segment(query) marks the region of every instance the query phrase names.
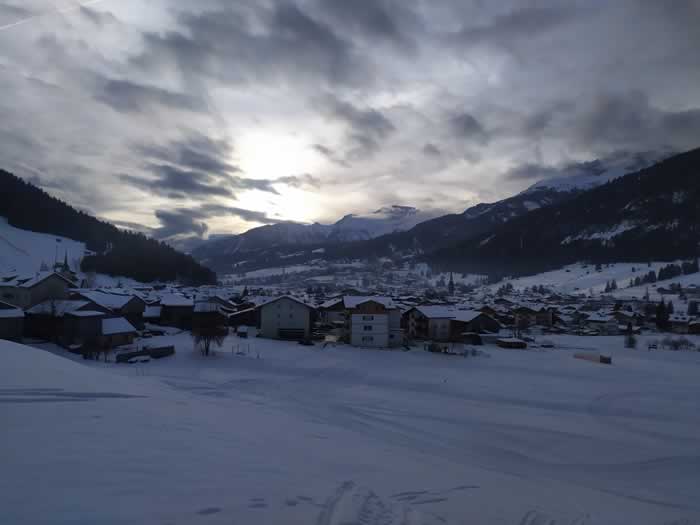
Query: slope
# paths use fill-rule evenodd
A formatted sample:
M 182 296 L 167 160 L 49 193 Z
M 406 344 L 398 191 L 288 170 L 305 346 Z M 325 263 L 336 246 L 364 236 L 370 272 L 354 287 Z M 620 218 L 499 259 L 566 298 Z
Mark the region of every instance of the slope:
M 6 171 L 0 170 L 0 216 L 5 217 L 9 225 L 22 230 L 66 238 L 85 244 L 86 248 L 95 253 L 82 258 L 81 270 L 128 277 L 141 281 L 171 281 L 179 279 L 196 284 L 215 282 L 215 274 L 190 257 L 177 251 L 165 244 L 136 233 L 121 231 L 114 226 L 75 209 L 38 188 Z M 47 255 L 44 250 L 35 255 L 31 251 L 17 246 L 7 248 L 10 253 L 18 254 L 24 249 L 29 260 Z M 52 255 L 47 262 L 54 260 Z
M 445 248 L 430 255 L 429 260 L 441 267 L 472 271 L 507 274 L 537 273 L 585 259 L 599 262 L 626 261 L 670 260 L 696 257 L 700 240 L 700 178 L 700 148 L 667 159 L 641 171 L 617 179 L 581 194 L 567 202 L 536 210 L 508 222 L 487 233 L 482 233 L 452 247 Z

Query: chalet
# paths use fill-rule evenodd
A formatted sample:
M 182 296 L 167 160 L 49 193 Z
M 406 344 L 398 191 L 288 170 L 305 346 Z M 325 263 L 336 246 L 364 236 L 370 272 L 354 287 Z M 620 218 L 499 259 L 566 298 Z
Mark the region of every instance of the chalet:
M 0 278 L 0 300 L 23 309 L 27 309 L 48 299 L 67 299 L 69 295 L 69 288 L 73 287 L 74 283 L 58 273 L 52 272 L 40 272 L 32 276 L 10 275 Z
M 86 319 L 90 317 L 105 317 L 109 311 L 87 300 L 53 300 L 49 299 L 38 304 L 25 311 L 25 335 L 32 337 L 64 343 L 73 344 L 74 339 L 83 339 L 95 334 L 90 327 L 90 321 L 80 321 L 81 316 Z M 82 314 L 74 315 L 67 321 L 66 316 L 77 312 L 88 312 Z M 86 329 L 85 333 L 80 331 Z
M 22 337 L 24 328 L 24 320 L 25 314 L 22 310 L 8 303 L 0 302 L 0 339 L 3 339 L 19 341 Z
M 355 346 L 380 347 L 393 347 L 403 344 L 401 325 L 401 312 L 391 298 L 375 296 L 365 297 L 347 296 L 342 299 L 347 312 L 346 317 L 350 343 Z
M 525 327 L 534 325 L 538 325 L 548 327 L 552 327 L 554 323 L 554 309 L 543 304 L 525 304 L 514 307 L 511 311 L 514 318 L 515 325 L 519 327 Z
M 194 301 L 182 295 L 172 293 L 162 296 L 160 300 L 161 312 L 160 320 L 163 325 L 177 327 L 183 329 L 187 329 L 191 327 L 192 317 L 194 309 Z
M 336 297 L 325 302 L 318 306 L 319 320 L 324 324 L 332 325 L 339 324 L 345 324 L 346 320 L 346 308 L 342 297 Z
M 253 306 L 254 307 L 243 308 L 227 314 L 228 321 L 228 325 L 233 327 L 250 326 L 258 327 L 260 323 L 259 309 Z
M 143 316 L 146 306 L 145 300 L 135 295 L 111 293 L 100 291 L 82 291 L 74 295 L 74 298 L 80 299 L 81 298 L 91 301 L 112 313 L 112 314 L 126 318 L 132 325 L 141 328 L 143 327 Z
M 162 306 L 158 305 L 152 305 L 148 304 L 150 305 L 146 305 L 142 316 L 144 322 L 159 324 L 161 317 Z
M 311 336 L 312 319 L 315 311 L 313 307 L 298 299 L 290 296 L 282 296 L 271 300 L 259 306 L 260 326 L 260 335 L 267 338 L 276 339 L 299 340 L 308 340 Z
M 428 305 L 424 306 L 419 306 L 409 309 L 404 315 L 405 323 L 404 323 L 407 336 L 412 339 L 442 341 L 449 341 L 451 338 L 451 321 L 454 317 L 455 313 L 454 308 L 450 305 Z
M 613 315 L 610 315 L 596 312 L 591 314 L 586 318 L 585 323 L 588 329 L 596 331 L 599 335 L 616 335 L 620 333 L 618 322 Z

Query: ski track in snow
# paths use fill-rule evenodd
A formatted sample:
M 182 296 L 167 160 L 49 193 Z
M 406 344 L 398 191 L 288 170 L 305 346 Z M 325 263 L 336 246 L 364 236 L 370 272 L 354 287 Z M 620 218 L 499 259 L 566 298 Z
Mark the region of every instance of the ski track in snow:
M 182 505 L 190 500 L 190 517 L 213 523 L 309 523 L 343 525 L 478 523 L 585 525 L 626 522 L 624 518 L 655 525 L 699 523 L 700 509 L 693 494 L 700 472 L 697 413 L 699 357 L 688 353 L 659 354 L 618 350 L 615 338 L 553 337 L 567 348 L 611 345 L 615 367 L 597 367 L 573 360 L 568 349 L 544 352 L 489 351 L 493 358 L 460 359 L 415 352 L 366 351 L 342 347 L 324 350 L 268 341 L 254 341 L 260 359 L 221 351 L 209 360 L 192 353 L 188 334 L 158 337 L 151 342 L 175 343 L 179 351 L 174 358 L 135 366 L 68 362 L 72 357 L 49 345 L 38 346 L 62 356 L 58 361 L 80 375 L 80 381 L 66 384 L 49 379 L 14 382 L 11 374 L 0 389 L 0 412 L 13 409 L 16 417 L 44 406 L 56 407 L 61 419 L 50 442 L 39 440 L 39 459 L 9 465 L 19 483 L 0 484 L 0 505 L 11 510 L 9 518 L 21 516 L 20 495 L 1 503 L 24 478 L 33 479 L 33 461 L 50 480 L 56 475 L 45 463 L 69 461 L 73 432 L 95 432 L 99 443 L 118 429 L 121 439 L 79 453 L 77 458 L 94 457 L 97 464 L 117 460 L 108 469 L 127 472 L 135 480 L 114 486 L 148 508 L 154 498 L 141 501 L 134 491 L 158 472 L 174 511 L 160 510 L 156 522 L 184 524 Z M 192 455 L 189 467 L 171 472 L 194 490 L 172 497 L 173 485 L 165 472 Z M 115 411 L 141 422 L 125 428 L 121 419 L 111 423 Z M 31 432 L 13 446 L 17 448 L 39 435 Z M 92 478 L 99 497 L 104 477 Z M 415 464 L 417 475 L 398 474 Z M 61 508 L 62 503 L 43 502 L 47 509 Z M 64 469 L 58 476 L 65 481 L 72 474 Z M 10 434 L 23 428 L 13 424 Z M 137 449 L 127 444 L 137 438 Z

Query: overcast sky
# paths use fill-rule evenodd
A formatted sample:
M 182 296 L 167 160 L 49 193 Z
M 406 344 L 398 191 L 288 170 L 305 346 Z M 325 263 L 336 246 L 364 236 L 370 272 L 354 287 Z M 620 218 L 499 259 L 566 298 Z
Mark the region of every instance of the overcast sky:
M 495 200 L 520 191 L 556 166 L 627 152 L 691 149 L 700 145 L 700 2 L 692 1 L 519 2 L 475 0 L 197 0 L 112 0 L 92 1 L 0 0 L 0 166 L 32 181 L 75 206 L 123 225 L 144 227 L 160 238 L 238 231 L 282 220 L 330 222 L 349 212 L 364 212 L 389 204 L 411 205 L 430 212 L 460 211 L 477 202 Z

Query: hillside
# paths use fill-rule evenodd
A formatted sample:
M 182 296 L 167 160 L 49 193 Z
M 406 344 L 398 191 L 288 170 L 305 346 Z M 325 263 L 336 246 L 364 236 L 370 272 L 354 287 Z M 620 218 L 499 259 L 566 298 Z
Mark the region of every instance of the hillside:
M 28 232 L 23 241 L 17 239 L 23 236 L 6 229 L 1 230 L 11 235 L 0 241 L 5 264 L 17 266 L 24 264 L 36 265 L 36 260 L 47 258 L 46 263 L 53 263 L 56 239 L 49 238 L 36 244 L 30 239 L 37 239 L 34 234 L 47 234 L 67 239 L 65 247 L 58 251 L 70 250 L 69 260 L 80 252 L 79 244 L 95 253 L 82 257 L 81 270 L 128 277 L 144 282 L 181 280 L 189 283 L 198 284 L 214 282 L 216 275 L 187 255 L 181 253 L 166 244 L 146 237 L 142 234 L 122 231 L 114 226 L 75 209 L 38 188 L 6 171 L 0 170 L 0 217 L 5 217 L 9 226 Z
M 515 274 L 536 273 L 582 260 L 601 262 L 643 262 L 651 260 L 665 261 L 695 257 L 700 243 L 700 179 L 700 148 L 670 158 L 652 166 L 580 194 L 567 202 L 532 211 L 453 246 L 438 250 L 427 258 L 439 267 L 465 271 L 487 271 L 491 274 Z
M 50 234 L 33 232 L 19 229 L 9 225 L 5 217 L 0 217 L 0 272 L 19 271 L 34 272 L 39 271 L 43 263 L 51 267 L 55 261 L 62 262 L 66 256 L 72 269 L 76 267 L 75 262 L 81 260 L 85 255 L 91 253 L 86 248 L 84 243 Z

